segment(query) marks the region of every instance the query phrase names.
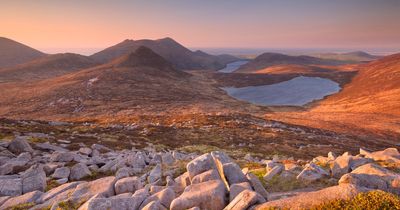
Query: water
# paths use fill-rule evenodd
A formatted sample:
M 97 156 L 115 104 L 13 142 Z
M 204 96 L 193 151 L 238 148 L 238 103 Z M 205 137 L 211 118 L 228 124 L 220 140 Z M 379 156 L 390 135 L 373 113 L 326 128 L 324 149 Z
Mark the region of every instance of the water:
M 270 85 L 255 86 L 251 86 L 239 88 L 229 87 L 221 88 L 224 90 L 231 96 L 239 100 L 247 101 L 248 102 L 259 105 L 272 106 L 281 106 L 285 105 L 292 106 L 302 106 L 313 101 L 322 99 L 326 96 L 339 92 L 340 88 L 339 84 L 331 80 L 317 77 L 308 77 L 300 76 L 287 81 Z
M 249 62 L 250 61 L 240 60 L 238 61 L 237 61 L 227 64 L 227 65 L 224 69 L 218 70 L 218 72 L 223 73 L 231 73 L 235 71 L 241 66 Z

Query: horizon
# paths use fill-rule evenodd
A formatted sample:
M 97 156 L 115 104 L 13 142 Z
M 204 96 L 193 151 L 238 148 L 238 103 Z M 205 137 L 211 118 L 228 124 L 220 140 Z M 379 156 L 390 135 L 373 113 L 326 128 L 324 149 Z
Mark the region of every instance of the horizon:
M 148 1 L 126 1 L 122 0 L 110 2 L 101 0 L 94 2 L 90 1 L 82 2 L 74 0 L 66 2 L 55 2 L 47 0 L 42 0 L 37 2 L 23 1 L 3 3 L 0 9 L 0 17 L 3 21 L 4 25 L 1 30 L 1 35 L 48 53 L 72 52 L 86 55 L 116 44 L 125 39 L 157 39 L 169 36 L 190 49 L 339 49 L 347 51 L 361 50 L 373 53 L 372 49 L 386 49 L 391 52 L 396 52 L 400 47 L 400 24 L 396 21 L 400 19 L 400 1 L 392 0 L 377 1 L 369 0 L 354 0 L 343 2 L 322 2 L 315 0 L 302 0 L 295 2 L 270 0 L 266 1 L 255 0 L 243 2 L 236 0 L 227 2 L 206 0 L 201 2 L 192 0 L 183 1 L 177 0 L 170 1 L 166 4 L 162 4 L 160 0 Z

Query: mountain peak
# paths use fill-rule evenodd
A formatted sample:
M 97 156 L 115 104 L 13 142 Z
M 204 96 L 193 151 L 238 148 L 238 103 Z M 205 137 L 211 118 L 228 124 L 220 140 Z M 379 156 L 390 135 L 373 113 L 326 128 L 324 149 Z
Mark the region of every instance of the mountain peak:
M 131 67 L 146 66 L 158 68 L 172 68 L 172 65 L 162 57 L 147 47 L 141 46 L 133 52 L 130 53 L 118 59 L 117 60 L 115 64 L 119 67 Z

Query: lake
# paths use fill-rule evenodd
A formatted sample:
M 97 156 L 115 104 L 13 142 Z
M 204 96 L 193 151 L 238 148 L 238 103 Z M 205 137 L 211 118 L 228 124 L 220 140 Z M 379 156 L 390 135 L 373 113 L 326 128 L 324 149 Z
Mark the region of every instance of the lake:
M 220 70 L 218 70 L 218 72 L 223 73 L 231 73 L 235 71 L 241 66 L 249 62 L 249 61 L 244 60 L 240 60 L 238 61 L 237 61 L 227 64 L 228 65 L 224 68 Z
M 239 100 L 246 101 L 254 104 L 268 106 L 302 106 L 313 101 L 322 99 L 326 96 L 339 92 L 340 88 L 339 84 L 331 80 L 318 77 L 310 77 L 300 76 L 290 80 L 270 85 L 252 86 L 238 88 L 232 87 L 225 87 L 221 89 L 225 90 L 230 96 Z

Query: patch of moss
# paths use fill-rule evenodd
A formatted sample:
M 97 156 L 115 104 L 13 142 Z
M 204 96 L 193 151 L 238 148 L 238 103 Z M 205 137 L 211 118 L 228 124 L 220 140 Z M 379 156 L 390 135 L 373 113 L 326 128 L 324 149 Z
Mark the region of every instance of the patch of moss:
M 33 143 L 44 143 L 48 141 L 48 139 L 44 138 L 33 137 L 29 137 L 27 140 Z
M 58 207 L 55 209 L 60 210 L 76 210 L 78 209 L 80 205 L 75 204 L 70 201 L 66 200 L 68 201 L 62 201 L 58 203 Z
M 265 179 L 264 181 L 263 177 L 266 173 L 266 168 L 264 167 L 265 168 L 260 168 L 251 170 L 250 172 L 254 174 L 261 182 L 264 186 L 264 187 L 266 186 Z
M 337 200 L 325 203 L 318 206 L 312 207 L 311 210 L 343 210 L 341 209 L 348 210 L 362 210 L 366 209 L 371 210 L 400 210 L 400 197 L 390 193 L 378 190 L 368 192 L 364 193 L 361 193 L 352 199 L 348 200 Z
M 189 153 L 197 153 L 201 154 L 210 152 L 214 151 L 218 151 L 222 149 L 219 148 L 214 146 L 208 145 L 188 145 L 190 146 L 185 146 L 178 149 L 180 150 Z
M 12 207 L 7 209 L 11 210 L 25 210 L 29 209 L 35 205 L 34 203 L 23 203 L 25 204 L 20 204 Z
M 47 182 L 46 188 L 45 190 L 46 192 L 51 190 L 52 189 L 57 187 L 61 185 L 58 183 L 57 182 L 57 181 L 53 179 L 49 179 Z

